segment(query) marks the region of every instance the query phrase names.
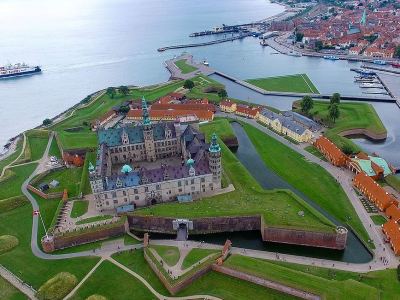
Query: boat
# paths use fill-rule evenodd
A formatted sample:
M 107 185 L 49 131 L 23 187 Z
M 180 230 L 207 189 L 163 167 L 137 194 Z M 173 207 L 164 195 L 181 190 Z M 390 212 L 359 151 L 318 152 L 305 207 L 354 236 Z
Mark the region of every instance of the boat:
M 355 72 L 359 73 L 363 76 L 370 75 L 376 75 L 376 72 L 372 71 L 368 69 L 354 69 Z
M 13 65 L 9 63 L 5 66 L 1 66 L 0 69 L 0 79 L 14 77 L 20 76 L 31 75 L 36 74 L 41 72 L 41 70 L 40 66 L 32 66 L 32 67 L 27 64 L 23 63 L 17 63 Z
M 262 41 L 260 41 L 260 45 L 262 46 L 266 46 L 269 44 L 267 44 L 264 36 L 262 39 Z
M 203 61 L 203 65 L 208 66 L 209 66 L 209 64 L 206 60 L 205 58 Z
M 386 65 L 386 62 L 381 60 L 376 60 L 375 59 L 374 64 L 381 65 Z
M 166 50 L 161 47 L 157 49 L 158 52 L 162 52 Z
M 325 56 L 322 58 L 326 59 L 331 60 L 339 60 L 339 58 L 334 56 Z
M 382 89 L 384 88 L 380 85 L 379 85 L 372 83 L 368 83 L 364 82 L 366 83 L 361 83 L 360 86 L 360 88 L 378 88 Z
M 290 56 L 301 57 L 302 56 L 301 53 L 293 51 L 290 51 L 290 52 L 286 54 Z
M 400 62 L 394 62 L 390 65 L 395 68 L 400 68 Z

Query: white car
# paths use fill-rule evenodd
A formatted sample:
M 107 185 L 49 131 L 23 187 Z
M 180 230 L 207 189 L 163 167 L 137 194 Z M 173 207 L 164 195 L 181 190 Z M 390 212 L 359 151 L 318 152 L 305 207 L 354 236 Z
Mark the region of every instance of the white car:
M 52 155 L 50 159 L 52 163 L 53 162 L 57 162 L 58 161 L 57 157 L 53 156 Z

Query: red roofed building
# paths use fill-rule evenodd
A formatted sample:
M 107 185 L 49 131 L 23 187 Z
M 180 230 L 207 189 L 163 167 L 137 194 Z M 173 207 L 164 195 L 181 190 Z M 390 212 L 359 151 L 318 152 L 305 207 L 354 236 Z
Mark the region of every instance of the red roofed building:
M 392 219 L 396 221 L 398 221 L 400 218 L 400 211 L 398 207 L 395 205 L 393 204 L 387 208 L 386 212 L 385 212 L 387 217 L 391 220 Z
M 84 159 L 83 161 L 82 157 L 77 154 L 75 154 L 74 157 L 73 163 L 78 167 L 82 167 L 84 163 Z
M 388 192 L 364 172 L 361 172 L 356 175 L 353 180 L 353 184 L 367 196 L 370 200 L 374 202 L 377 207 L 382 211 L 384 211 L 393 204 L 398 207 L 398 201 L 391 196 Z
M 192 110 L 206 110 L 214 112 L 216 112 L 216 106 L 213 104 L 192 104 L 190 103 L 186 104 L 182 103 L 178 104 L 168 104 L 154 103 L 151 107 L 151 111 L 156 110 L 187 110 L 185 111 Z
M 322 136 L 314 142 L 314 146 L 330 161 L 336 166 L 340 166 L 345 165 L 348 159 L 348 157 L 328 139 L 326 137 Z
M 236 111 L 237 107 L 237 104 L 231 100 L 225 99 L 220 104 L 220 110 L 224 112 L 232 113 Z
M 375 47 L 368 47 L 364 52 L 364 56 L 374 57 L 378 57 L 393 58 L 395 51 L 394 49 L 387 50 L 381 49 L 379 49 Z
M 181 93 L 172 92 L 168 94 L 168 95 L 177 100 L 181 100 L 185 98 L 185 95 Z
M 389 242 L 396 256 L 400 254 L 400 229 L 398 224 L 397 221 L 396 221 L 392 219 L 383 225 L 382 229 L 384 233 L 389 240 Z
M 238 105 L 236 110 L 236 114 L 244 116 L 248 118 L 256 118 L 263 107 L 259 107 L 251 108 L 247 106 L 239 105 Z
M 113 110 L 111 110 L 101 116 L 96 120 L 91 123 L 91 126 L 92 130 L 96 130 L 98 126 L 98 125 L 102 125 L 102 126 L 109 122 L 112 118 L 116 116 L 116 112 Z
M 204 110 L 149 110 L 149 113 L 151 121 L 157 121 L 162 120 L 169 121 L 173 121 L 179 116 L 187 115 L 191 115 L 195 114 L 200 121 L 209 121 L 213 120 L 214 113 L 212 111 Z M 142 120 L 142 110 L 130 110 L 127 115 L 127 120 Z
M 163 97 L 159 99 L 158 103 L 163 104 L 167 104 L 171 103 L 174 99 L 172 96 L 168 95 L 168 96 Z

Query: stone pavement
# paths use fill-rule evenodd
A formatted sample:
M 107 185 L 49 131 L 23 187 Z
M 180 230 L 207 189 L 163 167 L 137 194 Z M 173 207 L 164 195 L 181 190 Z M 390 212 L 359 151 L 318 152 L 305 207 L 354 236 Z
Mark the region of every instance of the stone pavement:
M 15 275 L 12 273 L 7 269 L 1 265 L 0 266 L 0 276 L 2 277 L 9 282 L 16 288 L 26 295 L 29 299 L 36 300 L 38 299 L 35 296 L 36 291 L 31 287 L 29 286 Z

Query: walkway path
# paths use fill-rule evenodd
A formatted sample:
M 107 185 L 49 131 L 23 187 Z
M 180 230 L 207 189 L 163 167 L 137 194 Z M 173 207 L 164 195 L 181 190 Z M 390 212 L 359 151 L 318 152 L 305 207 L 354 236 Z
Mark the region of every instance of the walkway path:
M 16 288 L 22 292 L 24 294 L 30 299 L 34 300 L 38 300 L 35 296 L 36 291 L 25 283 L 19 278 L 1 265 L 0 266 L 0 276 L 7 280 L 9 282 Z
M 352 270 L 360 272 L 366 272 L 372 270 L 380 270 L 388 268 L 396 268 L 398 264 L 398 260 L 395 256 L 389 245 L 383 244 L 384 236 L 380 229 L 377 228 L 371 219 L 368 213 L 363 206 L 353 188 L 352 179 L 354 177 L 354 173 L 347 169 L 336 167 L 329 162 L 325 162 L 298 146 L 288 141 L 282 137 L 261 125 L 254 121 L 256 120 L 243 118 L 221 112 L 214 115 L 221 117 L 230 117 L 241 121 L 250 124 L 260 130 L 294 150 L 301 154 L 307 159 L 323 168 L 335 178 L 338 178 L 339 182 L 350 200 L 367 232 L 374 242 L 376 249 L 372 250 L 374 255 L 373 259 L 370 263 L 362 264 L 353 264 Z M 342 264 L 327 260 L 325 265 L 333 265 L 338 266 Z M 389 261 L 388 265 L 385 265 L 381 262 L 380 257 L 384 257 Z M 348 270 L 346 266 L 343 270 Z M 300 258 L 304 261 L 303 257 Z
M 195 295 L 183 297 L 171 297 L 162 295 L 155 290 L 145 279 L 138 274 L 134 272 L 128 268 L 111 258 L 108 258 L 108 260 L 125 271 L 132 275 L 142 282 L 158 299 L 167 300 L 171 300 L 198 299 L 203 299 L 218 300 L 222 300 L 222 299 L 215 297 L 207 295 Z
M 182 79 L 184 80 L 189 79 L 195 76 L 200 73 L 207 76 L 214 73 L 213 69 L 207 66 L 202 63 L 194 63 L 193 60 L 193 56 L 188 53 L 185 53 L 181 55 L 170 60 L 164 62 L 164 65 L 168 70 L 171 74 L 171 79 Z M 187 64 L 196 68 L 196 70 L 192 72 L 184 74 L 174 63 L 178 61 L 183 59 L 186 59 L 186 64 Z

